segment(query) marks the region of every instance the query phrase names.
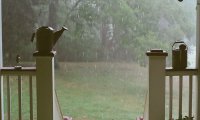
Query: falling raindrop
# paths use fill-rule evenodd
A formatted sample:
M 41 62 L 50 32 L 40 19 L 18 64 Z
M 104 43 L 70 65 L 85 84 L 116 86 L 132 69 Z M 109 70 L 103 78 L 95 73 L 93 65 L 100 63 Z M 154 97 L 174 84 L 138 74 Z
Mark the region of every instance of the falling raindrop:
M 97 10 L 98 14 L 100 13 L 100 8 L 99 6 Z
M 83 58 L 85 56 L 85 52 L 83 52 L 82 54 Z
M 134 28 L 134 31 L 138 30 L 137 29 L 136 25 Z
M 98 52 L 95 53 L 96 61 L 98 58 Z
M 77 14 L 77 18 L 81 17 L 79 16 L 81 15 Z
M 104 116 L 102 112 L 101 117 L 101 119 L 105 119 L 104 118 L 103 116 Z
M 126 50 L 125 52 L 126 56 L 128 54 L 128 50 Z
M 85 35 L 81 34 L 81 39 L 84 40 L 84 36 Z
M 115 47 L 114 46 L 110 49 L 114 52 L 115 51 Z
M 121 8 L 122 4 L 122 3 L 120 2 L 119 4 Z
M 140 6 L 138 4 L 137 8 L 140 9 Z
M 107 62 L 109 59 L 109 55 L 106 56 Z
M 97 68 L 97 65 L 95 63 L 94 67 L 96 71 Z

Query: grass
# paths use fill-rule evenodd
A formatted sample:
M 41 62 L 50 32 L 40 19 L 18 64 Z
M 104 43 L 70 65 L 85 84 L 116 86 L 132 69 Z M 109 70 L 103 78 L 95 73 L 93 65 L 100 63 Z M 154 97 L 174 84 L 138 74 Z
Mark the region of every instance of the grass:
M 63 114 L 71 116 L 76 120 L 135 120 L 136 117 L 143 115 L 143 111 L 144 107 L 147 81 L 147 73 L 146 69 L 141 67 L 134 63 L 103 63 L 61 63 L 61 69 L 56 72 L 56 87 Z

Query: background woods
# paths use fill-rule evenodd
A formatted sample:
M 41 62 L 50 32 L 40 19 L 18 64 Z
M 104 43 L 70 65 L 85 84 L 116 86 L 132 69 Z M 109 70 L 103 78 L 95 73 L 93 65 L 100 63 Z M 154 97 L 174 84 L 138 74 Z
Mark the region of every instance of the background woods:
M 30 42 L 31 36 L 35 29 L 43 25 L 51 26 L 56 29 L 59 29 L 63 25 L 69 28 L 69 31 L 65 33 L 61 40 L 58 43 L 55 49 L 60 53 L 56 56 L 62 61 L 134 61 L 140 63 L 140 65 L 145 65 L 146 63 L 144 52 L 151 48 L 162 48 L 166 50 L 171 49 L 170 44 L 174 41 L 182 39 L 191 44 L 194 39 L 195 23 L 194 14 L 195 9 L 189 7 L 195 2 L 187 1 L 180 3 L 176 2 L 170 3 L 174 0 L 153 0 L 149 1 L 145 0 L 21 0 L 20 2 L 9 0 L 3 0 L 3 34 L 4 54 L 5 64 L 14 62 L 16 54 L 20 54 L 25 61 L 31 60 L 33 51 L 35 50 L 35 44 Z

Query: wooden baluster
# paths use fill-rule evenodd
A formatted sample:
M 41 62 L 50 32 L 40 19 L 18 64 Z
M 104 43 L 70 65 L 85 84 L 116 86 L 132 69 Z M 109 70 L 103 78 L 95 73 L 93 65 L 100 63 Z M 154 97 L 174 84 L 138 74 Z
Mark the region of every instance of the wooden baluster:
M 192 96 L 193 82 L 193 76 L 191 74 L 189 77 L 189 115 L 188 115 L 190 119 L 192 116 Z
M 173 78 L 171 75 L 169 78 L 169 120 L 173 120 Z
M 33 120 L 33 91 L 32 80 L 32 76 L 29 76 L 29 88 L 30 102 L 30 120 Z
M 10 81 L 9 76 L 5 77 L 7 78 L 7 112 L 8 120 L 11 120 L 11 94 Z
M 19 114 L 19 120 L 22 120 L 22 81 L 21 76 L 18 76 L 18 100 Z
M 183 76 L 179 76 L 179 119 L 182 119 L 182 97 L 183 83 Z
M 4 102 L 3 99 L 4 101 L 3 97 L 4 99 L 3 95 L 4 97 L 3 92 L 3 76 L 0 76 L 0 120 L 4 120 Z

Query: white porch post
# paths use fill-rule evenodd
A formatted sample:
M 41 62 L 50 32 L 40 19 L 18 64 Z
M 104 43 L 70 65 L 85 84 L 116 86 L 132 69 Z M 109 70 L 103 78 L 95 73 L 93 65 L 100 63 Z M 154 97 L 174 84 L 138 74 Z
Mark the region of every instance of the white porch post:
M 196 108 L 196 111 L 195 120 L 200 120 L 200 80 L 199 82 L 200 78 L 200 70 L 199 70 L 200 68 L 200 0 L 197 0 L 197 8 L 196 6 L 197 13 L 197 17 L 196 21 L 197 19 L 196 23 L 197 21 L 196 30 L 196 59 L 198 71 L 199 71 L 197 79 L 196 84 L 196 106 L 195 104 Z
M 36 71 L 37 89 L 37 120 L 56 120 L 55 115 L 55 103 L 54 84 L 54 53 L 52 53 L 48 55 L 33 54 L 36 58 Z
M 167 53 L 161 50 L 152 50 L 147 52 L 147 56 L 149 56 L 149 84 L 148 107 L 147 119 L 144 120 L 165 120 L 165 73 L 166 59 Z
M 3 65 L 3 60 L 2 45 L 2 5 L 1 7 L 2 3 L 1 0 L 0 1 L 0 67 L 4 66 Z M 0 120 L 4 120 L 4 111 L 3 96 L 3 80 L 1 76 L 0 79 Z

